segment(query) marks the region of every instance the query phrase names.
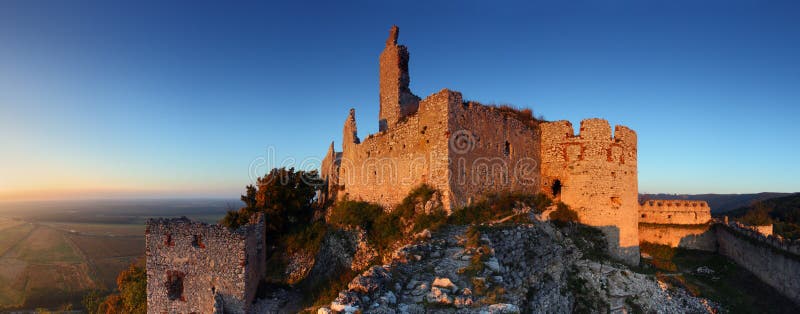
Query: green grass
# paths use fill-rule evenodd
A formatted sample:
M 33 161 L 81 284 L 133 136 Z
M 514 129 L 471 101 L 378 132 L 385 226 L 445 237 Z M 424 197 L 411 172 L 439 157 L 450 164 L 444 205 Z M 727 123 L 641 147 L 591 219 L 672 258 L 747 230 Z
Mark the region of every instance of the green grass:
M 520 193 L 493 193 L 487 195 L 481 200 L 471 205 L 459 209 L 453 212 L 448 219 L 449 224 L 462 225 L 487 222 L 497 220 L 509 216 L 513 214 L 513 209 L 520 203 L 530 206 L 535 212 L 540 213 L 547 207 L 552 205 L 552 201 L 545 195 L 540 193 L 535 195 Z M 522 217 L 522 220 L 517 222 L 527 219 L 527 217 Z
M 709 252 L 693 250 L 671 248 L 667 246 L 647 243 L 643 243 L 639 249 L 653 256 L 654 265 L 658 270 L 658 278 L 672 285 L 686 288 L 694 294 L 714 301 L 721 304 L 732 313 L 799 313 L 800 309 L 789 300 L 783 297 L 773 288 L 765 284 L 754 275 L 723 256 Z M 714 275 L 693 274 L 699 266 L 706 266 L 715 271 Z

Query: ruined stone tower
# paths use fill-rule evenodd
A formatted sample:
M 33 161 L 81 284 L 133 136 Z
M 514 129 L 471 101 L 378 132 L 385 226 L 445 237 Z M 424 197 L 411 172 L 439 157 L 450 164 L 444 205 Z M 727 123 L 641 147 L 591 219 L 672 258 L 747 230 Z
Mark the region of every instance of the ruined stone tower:
M 380 98 L 379 133 L 358 138 L 355 111 L 351 109 L 344 122 L 341 153 L 328 149 L 321 172 L 337 197 L 378 203 L 390 210 L 418 185 L 426 184 L 440 191 L 444 208 L 449 211 L 465 206 L 489 193 L 503 192 L 546 193 L 576 209 L 582 223 L 599 227 L 605 231 L 613 255 L 629 263 L 638 262 L 638 191 L 636 158 L 636 133 L 625 127 L 617 125 L 613 138 L 610 123 L 601 119 L 590 119 L 582 121 L 580 134 L 576 135 L 568 121 L 547 122 L 534 119 L 531 112 L 505 107 L 490 106 L 464 100 L 461 93 L 444 89 L 421 100 L 410 91 L 408 70 L 409 54 L 407 48 L 397 43 L 399 29 L 395 26 L 391 30 L 380 58 Z
M 384 49 L 380 56 L 379 84 L 380 96 L 379 130 L 384 131 L 394 126 L 404 117 L 417 111 L 420 99 L 417 95 L 412 94 L 409 88 L 410 79 L 408 67 L 409 55 L 407 48 L 405 46 L 397 44 L 399 33 L 399 27 L 393 26 L 391 30 Z
M 556 199 L 569 205 L 578 213 L 581 223 L 597 227 L 607 235 L 612 253 L 621 259 L 634 263 L 639 260 L 638 213 L 637 139 L 635 131 L 623 126 L 615 126 L 613 137 L 609 123 L 601 119 L 588 119 L 581 122 L 579 135 L 575 135 L 572 125 L 569 121 L 558 121 L 541 124 L 541 178 L 543 191 Z

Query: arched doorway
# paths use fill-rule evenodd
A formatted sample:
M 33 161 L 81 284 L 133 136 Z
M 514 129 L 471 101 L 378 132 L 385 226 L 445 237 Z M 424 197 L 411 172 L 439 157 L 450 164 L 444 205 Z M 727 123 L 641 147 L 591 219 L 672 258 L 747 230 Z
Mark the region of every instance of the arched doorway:
M 552 194 L 553 198 L 556 199 L 560 198 L 560 196 L 562 188 L 562 184 L 560 180 L 559 179 L 555 179 L 551 186 Z

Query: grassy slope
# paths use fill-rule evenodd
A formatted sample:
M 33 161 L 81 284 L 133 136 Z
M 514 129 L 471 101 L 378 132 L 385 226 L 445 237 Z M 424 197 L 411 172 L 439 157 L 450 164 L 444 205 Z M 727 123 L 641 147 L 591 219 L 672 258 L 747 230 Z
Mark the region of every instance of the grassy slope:
M 732 313 L 800 313 L 800 309 L 788 299 L 782 296 L 773 288 L 763 283 L 754 275 L 723 256 L 714 253 L 694 250 L 676 249 L 659 245 L 641 246 L 643 251 L 654 257 L 654 263 L 658 268 L 657 272 L 663 274 L 660 278 L 672 278 L 674 283 L 680 281 L 690 289 L 695 291 L 701 296 L 722 304 Z M 701 266 L 706 266 L 715 271 L 714 275 L 695 274 L 695 270 Z

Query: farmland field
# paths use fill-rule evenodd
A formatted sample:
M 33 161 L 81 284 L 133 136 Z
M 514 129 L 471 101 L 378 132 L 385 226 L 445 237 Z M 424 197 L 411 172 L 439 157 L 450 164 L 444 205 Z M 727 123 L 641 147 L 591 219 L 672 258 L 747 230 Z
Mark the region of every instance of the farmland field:
M 144 223 L 148 217 L 163 217 L 186 216 L 210 222 L 217 221 L 224 213 L 226 207 L 222 202 L 210 203 L 204 200 L 190 202 L 127 202 L 117 201 L 109 205 L 105 203 L 70 204 L 63 206 L 44 204 L 5 207 L 0 202 L 0 311 L 43 308 L 55 309 L 66 308 L 80 309 L 82 296 L 93 289 L 106 293 L 116 288 L 116 278 L 119 272 L 136 260 L 144 257 Z M 115 210 L 102 210 L 107 206 Z

